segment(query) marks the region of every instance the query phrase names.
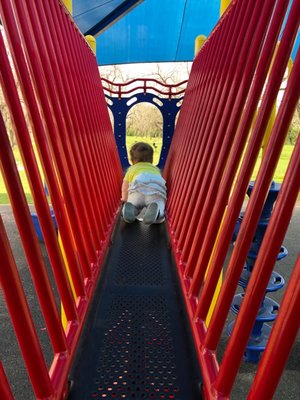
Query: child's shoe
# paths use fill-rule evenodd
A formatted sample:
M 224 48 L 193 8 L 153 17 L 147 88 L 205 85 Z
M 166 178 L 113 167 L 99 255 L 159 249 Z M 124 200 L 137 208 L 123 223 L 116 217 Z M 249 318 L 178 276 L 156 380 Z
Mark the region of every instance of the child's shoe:
M 164 222 L 165 221 L 165 217 L 164 214 L 161 218 L 160 214 L 160 212 L 155 222 L 153 223 L 158 224 L 160 224 Z
M 123 217 L 124 221 L 128 223 L 132 223 L 136 220 L 137 210 L 135 206 L 131 203 L 130 202 L 126 202 L 123 207 Z
M 159 215 L 159 209 L 158 204 L 154 202 L 154 203 L 149 204 L 146 209 L 146 211 L 143 218 L 143 223 L 147 225 L 151 225 L 151 224 L 155 223 Z

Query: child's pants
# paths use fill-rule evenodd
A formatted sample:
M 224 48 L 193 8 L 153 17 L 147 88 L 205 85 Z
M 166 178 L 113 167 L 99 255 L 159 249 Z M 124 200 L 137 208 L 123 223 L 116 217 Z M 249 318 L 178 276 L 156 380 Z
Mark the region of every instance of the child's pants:
M 166 202 L 164 198 L 158 194 L 150 195 L 145 195 L 141 193 L 137 192 L 133 192 L 135 193 L 129 193 L 128 196 L 127 202 L 131 203 L 140 210 L 145 207 L 154 202 L 158 204 L 159 210 L 159 216 L 160 218 L 164 216 L 165 205 L 165 201 Z

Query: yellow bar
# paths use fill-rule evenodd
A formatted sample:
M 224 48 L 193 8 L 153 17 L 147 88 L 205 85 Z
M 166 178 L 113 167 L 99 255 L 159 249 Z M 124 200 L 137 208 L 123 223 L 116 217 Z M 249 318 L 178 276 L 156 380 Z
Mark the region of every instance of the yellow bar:
M 58 233 L 58 239 L 59 247 L 60 247 L 63 259 L 67 274 L 70 284 L 73 296 L 76 302 L 76 298 L 77 298 L 73 282 L 70 271 L 68 263 L 66 257 L 60 234 Z M 68 322 L 66 316 L 62 303 L 61 304 L 61 319 L 64 330 L 66 330 Z
M 85 38 L 90 46 L 92 50 L 94 53 L 95 55 L 96 53 L 96 39 L 91 35 L 86 35 Z
M 206 39 L 206 36 L 204 35 L 198 35 L 195 40 L 194 54 L 195 56 L 195 58 L 203 45 Z
M 267 145 L 269 140 L 274 123 L 276 118 L 276 113 L 277 111 L 276 100 L 275 103 L 272 109 L 272 111 L 269 120 L 264 136 L 262 144 L 262 157 L 264 156 Z
M 227 8 L 231 2 L 231 0 L 220 0 L 220 16 L 222 15 Z
M 72 0 L 63 0 L 64 4 L 72 16 Z

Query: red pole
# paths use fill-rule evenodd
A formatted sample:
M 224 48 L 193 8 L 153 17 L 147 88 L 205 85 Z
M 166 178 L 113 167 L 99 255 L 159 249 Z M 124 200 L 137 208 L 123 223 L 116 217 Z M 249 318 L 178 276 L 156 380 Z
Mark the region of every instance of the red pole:
M 188 99 L 188 104 L 184 101 L 180 112 L 179 123 L 176 129 L 176 133 L 172 142 L 175 146 L 176 137 L 178 140 L 177 146 L 182 150 L 178 153 L 172 164 L 172 168 L 168 178 L 168 217 L 171 222 L 178 213 L 179 205 L 182 200 L 188 187 L 187 179 L 190 177 L 191 171 L 187 167 L 187 163 L 195 163 L 202 153 L 203 149 L 203 144 L 206 140 L 201 129 L 204 119 L 204 115 L 210 111 L 210 103 L 212 88 L 218 82 L 212 79 L 212 73 L 216 73 L 213 55 L 215 50 L 219 48 L 221 40 L 218 34 L 214 36 L 211 41 L 211 46 L 204 48 L 194 62 L 191 76 L 195 77 L 188 85 L 186 92 L 185 99 Z M 193 70 L 198 70 L 198 74 L 193 74 Z M 183 118 L 189 114 L 189 118 Z
M 223 359 L 215 386 L 218 391 L 224 394 L 229 394 L 239 367 L 240 361 L 242 357 L 260 306 L 265 294 L 265 290 L 267 286 L 283 240 L 291 218 L 293 210 L 300 188 L 300 136 L 299 136 L 286 174 L 266 232 L 251 277 L 229 341 Z M 299 310 L 295 308 L 294 321 L 291 326 L 287 327 L 287 321 L 283 321 L 293 310 L 288 311 L 285 304 L 284 308 L 285 314 L 280 318 L 283 323 L 280 328 L 286 330 L 287 336 L 283 338 L 287 343 L 280 350 L 281 355 L 272 366 L 272 371 L 268 380 L 274 379 L 271 388 L 275 390 L 279 377 L 293 340 L 299 327 Z M 299 71 L 291 76 L 289 91 L 295 90 L 299 99 L 300 89 L 300 55 L 294 66 Z M 298 286 L 298 291 L 291 293 L 289 287 L 286 293 L 288 302 L 296 293 L 294 308 L 300 298 L 299 281 L 291 281 L 292 288 Z M 282 125 L 277 124 L 278 130 L 288 126 L 282 111 L 278 118 Z M 259 185 L 262 181 L 260 173 L 257 182 L 256 191 L 253 192 L 254 198 L 258 196 Z M 266 158 L 269 158 L 271 146 L 276 144 L 272 136 L 271 141 L 267 148 Z M 284 100 L 284 107 L 294 106 L 298 103 L 296 94 L 294 105 Z M 268 391 L 266 381 L 261 388 Z M 245 213 L 246 222 L 247 224 L 249 214 Z M 273 353 L 272 358 L 278 354 L 278 346 L 277 351 Z M 257 397 L 262 399 L 272 397 Z M 297 273 L 299 277 L 299 265 Z M 275 347 L 274 338 L 272 342 Z M 286 112 L 292 116 L 291 112 Z M 272 350 L 272 346 L 268 352 Z
M 97 201 L 102 209 L 99 217 L 105 223 L 103 230 L 108 227 L 110 213 L 107 209 L 110 203 L 107 191 L 105 191 L 102 183 L 104 177 L 99 174 L 99 169 L 101 170 L 96 155 L 95 143 L 91 137 L 91 132 L 95 132 L 95 130 L 91 124 L 92 122 L 90 116 L 91 111 L 88 107 L 90 93 L 84 90 L 86 79 L 81 81 L 81 76 L 80 71 L 84 71 L 85 76 L 87 72 L 78 66 L 79 56 L 76 57 L 77 51 L 77 46 L 72 46 L 74 51 L 70 52 L 69 57 L 69 62 L 74 69 L 74 75 L 73 80 L 76 86 L 76 92 L 81 102 L 81 106 L 85 117 L 85 124 L 88 129 L 86 134 L 90 150 L 91 150 L 92 162 L 95 168 L 96 180 L 95 184 L 98 184 L 98 199 L 105 199 L 105 201 Z M 71 23 L 67 23 L 67 16 L 65 16 L 65 20 L 59 22 L 62 29 L 62 33 L 64 37 L 68 38 L 68 43 L 72 43 L 69 33 L 68 27 Z M 60 20 L 62 16 L 60 8 L 57 13 Z M 51 2 L 51 7 L 56 5 Z M 69 53 L 68 48 L 66 48 L 66 53 Z M 58 8 L 58 3 L 55 7 Z
M 239 128 L 233 148 L 231 152 L 231 156 L 228 162 L 224 176 L 220 185 L 220 189 L 214 204 L 214 208 L 208 226 L 202 247 L 196 267 L 198 279 L 202 281 L 211 256 L 218 232 L 230 193 L 233 182 L 243 151 L 256 108 L 267 76 L 275 47 L 288 4 L 288 0 L 277 3 L 277 8 L 270 26 L 263 50 L 262 51 L 252 86 Z M 196 314 L 205 319 L 211 303 L 214 294 L 218 279 L 218 273 L 212 268 L 210 268 L 206 277 L 205 284 L 199 300 L 199 305 Z M 212 201 L 212 197 L 208 196 L 209 201 Z M 199 275 L 201 275 L 202 279 L 199 279 Z
M 11 8 L 8 8 L 6 2 L 1 2 L 0 5 L 2 20 L 6 28 L 7 36 L 10 46 L 10 48 L 23 96 L 31 116 L 33 133 L 42 164 L 51 198 L 60 232 L 67 259 L 75 289 L 77 295 L 81 296 L 85 294 L 85 289 L 83 283 L 83 278 L 80 269 L 77 256 L 74 251 L 73 244 L 73 240 L 70 234 L 69 223 L 66 215 L 66 211 L 58 184 L 53 165 L 49 147 L 47 142 L 46 135 L 39 111 L 32 85 L 32 82 L 28 72 L 26 62 L 23 53 L 20 39 Z
M 85 238 L 82 221 L 80 217 L 80 211 L 70 174 L 70 171 L 66 162 L 65 153 L 61 143 L 61 138 L 55 118 L 61 117 L 60 112 L 56 113 L 53 112 L 49 101 L 50 95 L 47 90 L 52 86 L 47 84 L 47 80 L 42 72 L 43 68 L 29 28 L 22 2 L 17 2 L 18 7 L 22 7 L 18 16 L 19 16 L 22 22 L 20 32 L 22 35 L 24 49 L 26 53 L 28 63 L 32 71 L 32 75 L 37 95 L 42 108 L 44 118 L 46 122 L 47 134 L 48 141 L 51 145 L 52 155 L 56 165 L 56 173 L 60 180 L 60 188 L 63 193 L 64 198 L 69 220 L 81 263 L 85 278 L 91 276 L 91 269 L 86 249 L 87 244 Z
M 20 178 L 17 169 L 10 145 L 3 119 L 1 114 L 0 123 L 0 158 L 1 168 L 6 187 L 11 203 L 24 248 L 26 256 L 43 313 L 55 352 L 61 352 L 66 350 L 66 341 L 53 293 L 46 270 L 38 241 L 36 236 Z
M 8 381 L 2 364 L 0 360 L 0 398 L 7 400 L 14 400 L 14 396 L 13 395 Z M 0 217 L 1 219 L 1 215 Z
M 90 81 L 90 94 L 91 108 L 93 112 L 99 118 L 95 118 L 96 128 L 96 132 L 102 132 L 102 134 L 94 135 L 98 148 L 98 153 L 102 158 L 101 164 L 104 170 L 107 178 L 107 184 L 111 191 L 111 194 L 117 203 L 118 206 L 120 200 L 120 186 L 115 184 L 119 177 L 116 173 L 116 165 L 120 165 L 119 159 L 114 162 L 113 161 L 117 154 L 115 150 L 116 147 L 113 136 L 111 133 L 111 127 L 108 131 L 108 127 L 103 124 L 103 114 L 109 121 L 107 107 L 103 93 L 100 93 L 101 87 L 101 82 L 99 78 L 99 73 L 96 67 L 95 58 L 81 58 L 86 65 L 86 68 L 91 72 L 87 75 L 93 77 L 94 80 L 100 83 L 100 87 L 97 87 Z M 115 211 L 115 206 L 113 203 L 113 214 Z M 101 151 L 106 148 L 108 151 Z M 102 110 L 106 110 L 103 113 Z
M 251 46 L 247 45 L 244 49 L 249 55 L 245 70 L 243 73 L 243 80 L 240 86 L 234 106 L 234 111 L 231 116 L 223 143 L 220 149 L 220 153 L 213 175 L 209 183 L 207 179 L 203 182 L 203 187 L 207 181 L 209 186 L 208 192 L 204 201 L 203 209 L 196 234 L 193 244 L 190 256 L 188 260 L 188 268 L 187 273 L 192 274 L 195 268 L 197 268 L 197 281 L 203 280 L 205 269 L 201 268 L 201 274 L 198 266 L 200 258 L 199 255 L 203 247 L 203 243 L 208 225 L 210 220 L 212 210 L 214 205 L 214 201 L 218 193 L 221 179 L 224 171 L 233 141 L 239 122 L 240 117 L 243 110 L 243 106 L 247 98 L 247 93 L 250 87 L 255 69 L 261 46 L 263 43 L 268 24 L 274 4 L 274 2 L 269 3 L 265 2 L 264 7 L 261 11 L 261 17 L 259 21 L 258 27 Z M 206 266 L 209 261 L 210 256 L 207 252 L 205 260 L 201 259 L 201 263 Z M 234 157 L 237 155 L 232 152 L 230 156 Z M 245 131 L 245 143 L 248 131 Z M 221 130 L 226 129 L 221 123 Z M 252 37 L 251 29 L 249 30 L 250 38 Z M 220 219 L 224 215 L 220 213 Z M 224 212 L 225 203 L 222 209 Z M 242 57 L 244 59 L 245 53 Z M 194 290 L 196 294 L 197 289 Z M 256 18 L 254 20 L 256 24 Z
M 90 142 L 88 142 L 88 136 L 87 131 L 89 127 L 86 116 L 86 111 L 84 108 L 85 103 L 80 92 L 80 88 L 78 82 L 73 73 L 75 60 L 72 60 L 71 55 L 70 46 L 66 45 L 64 38 L 66 38 L 66 33 L 62 30 L 66 27 L 59 25 L 57 10 L 52 1 L 46 3 L 46 7 L 51 7 L 52 20 L 48 18 L 49 23 L 51 24 L 50 31 L 54 31 L 57 32 L 56 38 L 57 42 L 57 52 L 60 48 L 60 55 L 62 62 L 62 68 L 65 68 L 64 79 L 68 83 L 70 90 L 68 102 L 74 102 L 73 117 L 75 120 L 77 114 L 79 127 L 78 132 L 81 132 L 82 138 L 83 155 L 86 154 L 86 169 L 90 169 L 89 186 L 92 191 L 93 201 L 95 208 L 95 212 L 97 216 L 95 222 L 99 231 L 100 241 L 105 239 L 104 235 L 107 224 L 105 220 L 105 213 L 103 210 L 103 203 L 98 201 L 97 201 L 99 194 L 99 182 L 96 175 L 96 166 L 94 158 L 92 156 L 92 147 Z
M 1 256 L 0 271 L 1 286 L 12 321 L 24 359 L 33 387 L 36 397 L 42 399 L 47 398 L 51 398 L 53 394 L 53 390 L 48 373 L 47 367 L 43 355 L 31 316 L 30 312 L 18 272 L 9 243 L 1 216 L 0 217 L 0 252 Z M 1 398 L 6 399 L 6 397 Z
M 267 399 L 272 399 L 278 384 L 289 354 L 297 335 L 300 325 L 299 313 L 300 305 L 300 254 L 297 260 L 282 302 L 265 351 L 258 367 L 253 384 L 249 393 L 248 400 Z
M 205 343 L 208 348 L 215 349 L 223 328 L 232 299 L 234 295 L 235 289 L 247 256 L 263 206 L 271 181 L 285 138 L 287 130 L 293 115 L 294 110 L 298 101 L 300 92 L 300 53 L 298 52 L 278 114 L 259 173 L 244 216 L 243 220 L 226 273 L 224 281 L 210 325 L 207 334 Z M 271 111 L 273 105 L 272 96 L 270 98 L 268 87 L 273 89 L 279 89 L 281 79 L 285 69 L 296 33 L 298 29 L 300 16 L 300 2 L 295 2 L 292 7 L 272 71 L 270 75 L 276 75 L 279 81 L 277 86 L 270 76 L 265 95 L 270 103 L 269 108 Z M 223 239 L 223 231 L 225 234 L 228 222 L 225 218 L 219 239 L 220 243 L 227 242 L 227 238 Z M 244 178 L 249 176 L 245 169 L 243 164 L 240 173 Z M 239 192 L 236 187 L 233 197 L 238 196 Z M 230 204 L 227 210 L 232 210 Z M 233 216 L 228 211 L 226 215 Z M 247 155 L 245 161 L 247 166 Z M 218 252 L 218 245 L 215 251 Z M 251 148 L 251 143 L 247 146 Z M 266 104 L 262 104 L 262 109 L 265 105 Z M 258 119 L 262 118 L 258 115 Z
M 80 87 L 83 92 L 83 96 L 86 96 L 87 100 L 86 106 L 89 111 L 88 114 L 91 127 L 89 134 L 90 140 L 94 143 L 92 147 L 95 150 L 94 155 L 99 160 L 94 162 L 97 167 L 99 181 L 103 183 L 103 188 L 110 189 L 102 191 L 102 197 L 110 200 L 104 202 L 109 206 L 108 216 L 113 214 L 113 206 L 110 191 L 112 183 L 108 181 L 112 173 L 112 160 L 107 159 L 107 154 L 110 150 L 107 146 L 107 144 L 103 142 L 103 137 L 105 133 L 102 128 L 102 124 L 104 113 L 98 115 L 98 111 L 94 105 L 94 90 L 95 82 L 100 82 L 100 76 L 95 76 L 91 67 L 87 63 L 91 56 L 91 51 L 86 44 L 86 47 L 78 45 L 78 41 L 83 39 L 82 38 L 75 36 L 73 32 L 69 30 L 69 40 L 74 43 L 75 55 L 76 62 L 74 67 L 78 70 L 84 71 L 86 79 L 81 81 Z M 92 114 L 96 117 L 91 118 Z M 109 168 L 106 174 L 106 170 L 109 166 Z M 93 63 L 95 63 L 95 59 L 93 59 Z M 107 114 L 107 109 L 105 109 L 105 110 Z M 102 142 L 100 146 L 100 141 Z
M 92 237 L 92 231 L 90 221 L 90 202 L 89 193 L 85 193 L 85 202 L 83 199 L 83 190 L 87 192 L 86 181 L 85 176 L 74 133 L 74 127 L 70 119 L 70 115 L 64 91 L 62 89 L 62 84 L 61 71 L 59 71 L 56 58 L 51 43 L 50 35 L 45 36 L 45 32 L 46 25 L 41 23 L 35 12 L 32 1 L 28 1 L 26 6 L 24 1 L 22 8 L 18 1 L 19 16 L 20 20 L 24 21 L 24 16 L 27 16 L 26 21 L 27 24 L 31 22 L 31 26 L 35 37 L 40 36 L 40 40 L 36 41 L 37 46 L 44 70 L 47 78 L 50 99 L 59 129 L 61 142 L 64 150 L 78 204 L 78 211 L 80 218 L 84 235 L 83 238 L 86 243 L 86 248 L 89 259 L 94 263 L 96 259 L 96 253 L 95 244 Z M 25 14 L 20 16 L 21 12 Z
M 66 72 L 66 61 L 64 62 L 66 54 L 64 47 L 64 43 L 61 36 L 57 34 L 52 36 L 50 32 L 57 32 L 53 22 L 53 15 L 49 7 L 49 2 L 46 2 L 43 8 L 43 3 L 38 0 L 35 4 L 39 19 L 44 32 L 44 37 L 49 54 L 51 51 L 56 67 L 55 72 L 59 74 L 59 86 L 60 98 L 63 99 L 64 107 L 64 112 L 68 121 L 70 136 L 70 141 L 73 149 L 74 159 L 77 164 L 82 186 L 81 190 L 85 193 L 85 205 L 87 209 L 87 215 L 90 226 L 92 239 L 97 249 L 100 249 L 100 239 L 98 230 L 103 221 L 96 222 L 100 219 L 97 213 L 98 203 L 96 200 L 95 189 L 96 182 L 93 182 L 92 177 L 93 166 L 92 162 L 88 160 L 89 149 L 84 142 L 84 135 L 85 127 L 82 122 L 81 115 L 81 110 L 78 104 L 76 92 L 73 90 L 73 82 L 70 77 Z M 33 12 L 35 7 L 31 6 Z
M 253 36 L 260 35 L 265 31 L 266 25 L 262 18 L 263 14 L 268 16 L 275 2 L 264 2 L 263 8 L 261 2 L 257 1 L 255 2 L 248 2 L 245 17 L 235 47 L 234 52 L 230 60 L 229 72 L 232 77 L 232 81 L 229 87 L 223 88 L 222 95 L 223 103 L 220 104 L 211 132 L 217 132 L 216 135 L 210 134 L 209 138 L 210 144 L 207 148 L 212 150 L 207 151 L 202 161 L 203 177 L 191 220 L 186 224 L 188 232 L 182 254 L 183 261 L 187 261 L 187 274 L 192 276 L 196 265 L 203 239 L 199 233 L 203 234 L 203 228 L 198 230 L 200 217 L 203 219 L 203 209 L 208 190 L 215 172 L 216 187 L 217 189 L 224 171 L 224 167 L 227 161 L 230 150 L 243 106 L 246 100 L 251 81 L 243 80 L 245 67 L 247 70 L 248 74 L 253 73 L 256 57 L 262 42 L 259 43 L 259 47 L 255 49 L 252 46 Z M 252 54 L 252 59 L 249 59 L 251 47 L 253 49 Z M 192 245 L 189 252 L 190 243 Z
M 77 314 L 75 304 L 59 247 L 53 222 L 50 213 L 43 186 L 32 146 L 30 137 L 19 98 L 3 41 L 2 35 L 0 35 L 1 79 L 2 86 L 6 101 L 9 107 L 13 122 L 19 147 L 34 200 L 35 207 L 37 211 L 45 242 L 60 295 L 62 299 L 68 320 L 77 320 Z
M 178 193 L 183 193 L 182 198 L 186 200 L 186 191 L 192 190 L 188 184 L 191 181 L 195 182 L 195 177 L 198 177 L 197 184 L 200 179 L 199 176 L 204 171 L 200 170 L 201 162 L 207 148 L 210 130 L 214 118 L 216 118 L 216 111 L 219 104 L 221 92 L 228 78 L 228 74 L 222 73 L 223 69 L 227 71 L 229 63 L 230 57 L 234 48 L 234 40 L 230 40 L 229 35 L 239 31 L 241 20 L 245 11 L 245 7 L 240 9 L 242 3 L 238 3 L 237 7 L 233 7 L 233 12 L 231 18 L 225 19 L 224 24 L 209 37 L 205 43 L 209 42 L 209 46 L 204 46 L 199 53 L 195 60 L 191 74 L 191 81 L 188 86 L 187 90 L 192 89 L 190 93 L 186 93 L 185 99 L 191 99 L 192 107 L 188 104 L 186 115 L 185 122 L 182 126 L 181 136 L 186 140 L 180 144 L 182 157 L 179 156 L 177 164 L 178 170 L 172 168 L 176 180 L 174 186 L 174 191 L 176 198 L 176 209 L 178 209 Z M 189 145 L 192 137 L 195 137 L 197 145 L 194 149 Z M 172 217 L 171 211 L 175 207 L 171 199 L 168 205 L 170 211 L 169 213 Z M 192 169 L 187 167 L 192 163 L 196 167 Z M 226 54 L 224 54 L 224 44 L 226 44 Z M 183 109 L 180 115 L 184 115 Z M 196 193 L 196 187 L 192 187 Z M 215 102 L 217 97 L 219 102 Z M 185 189 L 180 188 L 185 185 Z

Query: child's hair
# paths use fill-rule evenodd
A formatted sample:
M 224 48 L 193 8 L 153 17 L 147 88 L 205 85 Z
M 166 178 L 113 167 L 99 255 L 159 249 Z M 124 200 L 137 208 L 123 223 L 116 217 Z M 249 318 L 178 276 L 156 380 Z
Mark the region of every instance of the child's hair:
M 130 152 L 131 161 L 138 162 L 148 162 L 152 163 L 153 161 L 153 148 L 149 144 L 142 142 L 138 142 L 131 147 Z

